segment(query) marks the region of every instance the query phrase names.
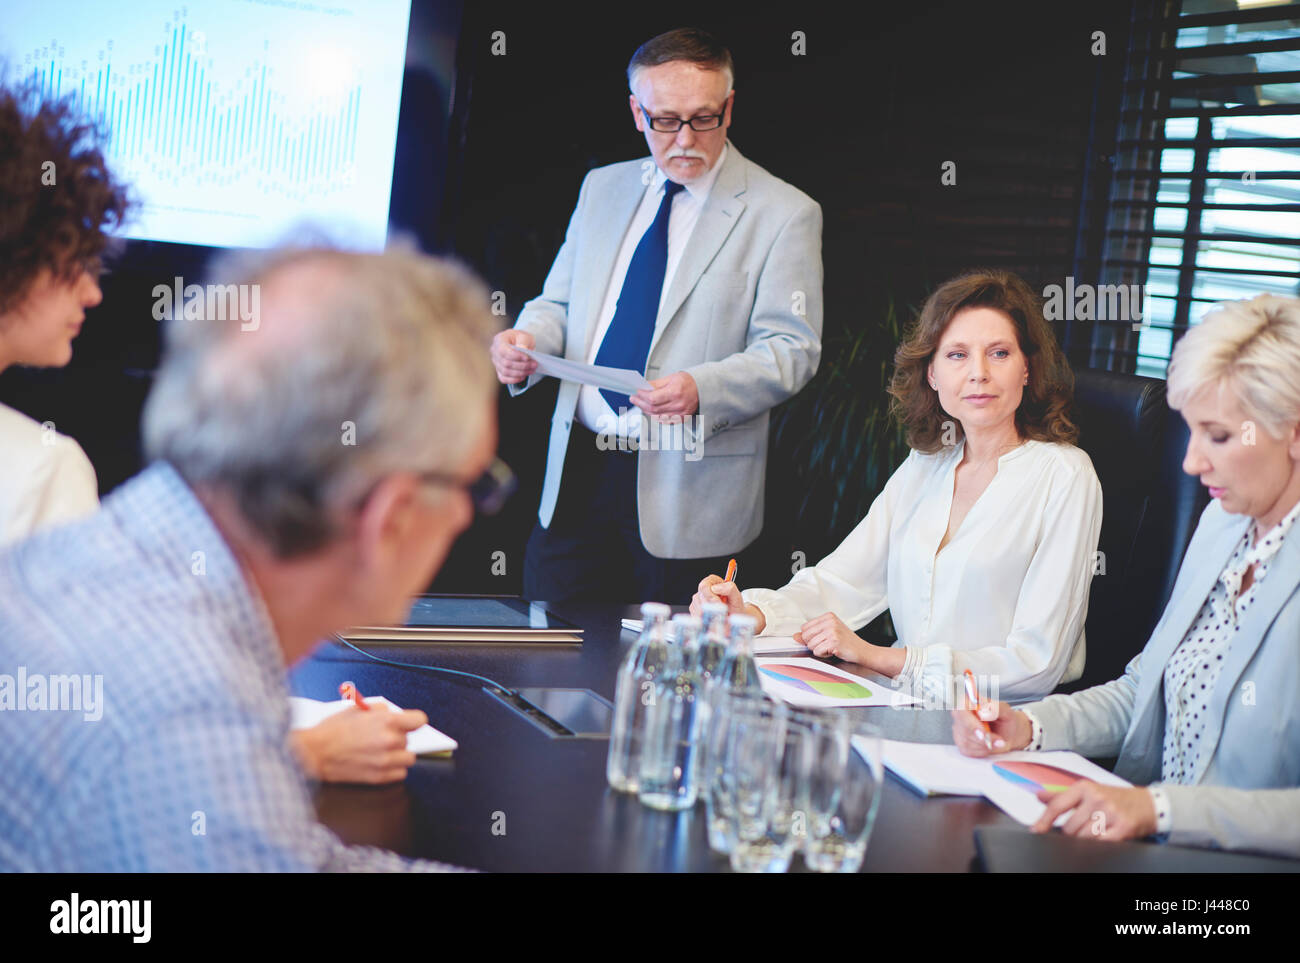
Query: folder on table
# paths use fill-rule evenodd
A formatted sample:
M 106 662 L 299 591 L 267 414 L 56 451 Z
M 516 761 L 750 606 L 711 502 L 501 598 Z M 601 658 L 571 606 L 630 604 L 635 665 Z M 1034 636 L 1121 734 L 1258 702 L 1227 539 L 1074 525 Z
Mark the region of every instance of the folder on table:
M 511 596 L 422 595 L 416 598 L 403 624 L 355 626 L 340 633 L 346 639 L 356 642 L 413 643 L 445 642 L 582 644 L 583 629 L 548 612 L 542 605 Z

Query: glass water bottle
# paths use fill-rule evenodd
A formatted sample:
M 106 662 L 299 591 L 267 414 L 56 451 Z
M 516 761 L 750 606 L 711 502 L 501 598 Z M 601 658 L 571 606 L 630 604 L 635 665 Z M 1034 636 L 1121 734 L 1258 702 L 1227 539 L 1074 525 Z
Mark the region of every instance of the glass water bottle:
M 648 707 L 646 732 L 639 774 L 639 798 L 642 803 L 653 808 L 674 811 L 691 808 L 696 803 L 699 768 L 696 758 L 701 741 L 700 727 L 704 690 L 695 664 L 700 620 L 690 615 L 676 615 L 668 630 L 668 670 L 660 676 L 652 705 Z
M 761 696 L 763 691 L 753 653 L 753 639 L 757 620 L 748 614 L 732 614 L 729 619 L 730 633 L 726 651 L 712 686 L 725 688 L 730 694 L 749 693 Z
M 641 607 L 643 626 L 642 632 L 625 656 L 618 671 L 615 702 L 607 761 L 607 778 L 611 787 L 620 792 L 638 792 L 639 774 L 647 711 L 656 697 L 656 688 L 659 678 L 668 670 L 669 652 L 665 638 L 665 625 L 670 613 L 669 606 L 660 603 L 646 602 Z
M 716 675 L 726 653 L 728 633 L 728 608 L 724 603 L 714 602 L 702 605 L 702 622 L 697 655 L 697 668 L 702 678 L 706 683 Z

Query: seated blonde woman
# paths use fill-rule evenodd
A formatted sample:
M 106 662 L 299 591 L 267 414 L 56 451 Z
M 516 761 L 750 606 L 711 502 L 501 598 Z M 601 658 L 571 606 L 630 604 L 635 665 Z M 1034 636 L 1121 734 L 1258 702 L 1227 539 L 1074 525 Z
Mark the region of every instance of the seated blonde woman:
M 784 588 L 740 590 L 712 575 L 701 583 L 691 610 L 716 599 L 753 615 L 766 635 L 791 635 L 818 656 L 835 656 L 912 685 L 931 703 L 949 704 L 966 668 L 1007 699 L 1034 699 L 1081 675 L 1085 658 L 1084 623 L 1102 512 L 1101 488 L 1089 457 L 1073 444 L 1078 432 L 1068 417 L 1074 381 L 1033 291 L 1019 278 L 1003 271 L 971 273 L 946 282 L 929 297 L 916 325 L 897 352 L 891 391 L 894 413 L 906 428 L 911 453 L 890 479 L 864 519 L 836 550 L 816 565 L 799 571 Z M 854 633 L 888 608 L 899 637 L 893 647 L 872 644 Z
M 1115 771 L 1138 788 L 1115 788 L 1084 781 L 1052 797 L 1035 831 L 1046 831 L 1060 814 L 1071 812 L 1063 831 L 1114 840 L 1159 834 L 1173 843 L 1300 855 L 1300 530 L 1300 299 L 1262 296 L 1220 307 L 1177 342 L 1168 373 L 1168 403 L 1185 418 L 1191 433 L 1183 470 L 1200 477 L 1212 496 L 1185 556 L 1168 606 L 1146 645 L 1117 680 L 1073 694 L 1053 696 L 1017 711 L 1002 703 L 993 725 L 995 749 L 1070 749 L 1095 757 L 1119 756 Z M 969 756 L 989 752 L 973 733 L 977 723 L 972 712 L 957 711 L 953 721 L 954 742 Z

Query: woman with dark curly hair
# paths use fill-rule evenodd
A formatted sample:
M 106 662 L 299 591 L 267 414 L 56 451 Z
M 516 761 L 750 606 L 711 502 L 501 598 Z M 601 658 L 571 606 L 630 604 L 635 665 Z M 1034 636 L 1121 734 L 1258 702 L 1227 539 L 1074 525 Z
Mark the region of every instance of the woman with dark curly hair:
M 123 188 L 108 173 L 93 129 L 77 116 L 70 101 L 42 104 L 31 92 L 0 90 L 0 371 L 15 364 L 43 367 L 63 367 L 71 358 L 71 342 L 79 332 L 86 308 L 100 303 L 99 260 L 108 243 L 107 231 L 120 224 L 128 207 Z M 64 522 L 92 512 L 98 507 L 97 486 L 92 466 L 76 442 L 6 406 L 0 405 L 0 544 L 19 539 L 44 526 Z
M 754 616 L 765 635 L 791 635 L 818 656 L 837 656 L 908 684 L 929 700 L 953 704 L 966 668 L 1013 701 L 1038 697 L 1082 675 L 1085 652 L 1083 630 L 1102 509 L 1101 488 L 1089 457 L 1073 444 L 1078 432 L 1068 417 L 1074 380 L 1033 292 L 1021 278 L 1003 271 L 980 271 L 949 280 L 932 294 L 896 355 L 891 409 L 907 431 L 911 453 L 890 479 L 864 519 L 834 552 L 777 590 L 739 588 L 712 575 L 703 581 L 691 608 L 715 599 Z M 892 648 L 868 643 L 854 632 L 889 608 L 900 640 Z

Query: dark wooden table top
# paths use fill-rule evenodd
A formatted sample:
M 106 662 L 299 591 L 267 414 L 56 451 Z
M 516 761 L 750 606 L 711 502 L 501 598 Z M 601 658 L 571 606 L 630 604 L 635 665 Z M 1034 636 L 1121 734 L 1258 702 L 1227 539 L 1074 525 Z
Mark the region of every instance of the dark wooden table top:
M 290 674 L 294 694 L 325 700 L 337 698 L 337 684 L 350 678 L 365 695 L 382 694 L 403 707 L 424 709 L 433 725 L 460 743 L 451 760 L 419 759 L 404 783 L 383 787 L 322 785 L 316 802 L 321 820 L 349 843 L 379 845 L 408 856 L 431 858 L 489 871 L 726 871 L 727 860 L 709 851 L 702 805 L 679 815 L 656 811 L 608 788 L 604 773 L 607 739 L 552 738 L 485 692 L 482 682 L 446 674 L 382 665 L 340 645 L 324 645 Z M 533 686 L 588 688 L 612 701 L 619 660 L 634 636 L 621 632 L 620 617 L 637 615 L 635 608 L 607 604 L 561 607 L 555 612 L 586 629 L 583 646 L 456 644 L 366 646 L 368 652 L 386 659 L 480 674 L 510 687 Z M 968 871 L 975 868 L 975 827 L 1019 825 L 981 798 L 922 798 L 891 775 L 886 775 L 881 806 L 863 869 L 867 871 Z M 950 743 L 948 712 L 913 709 L 853 709 L 878 725 L 886 738 Z M 797 855 L 791 869 L 804 868 Z

